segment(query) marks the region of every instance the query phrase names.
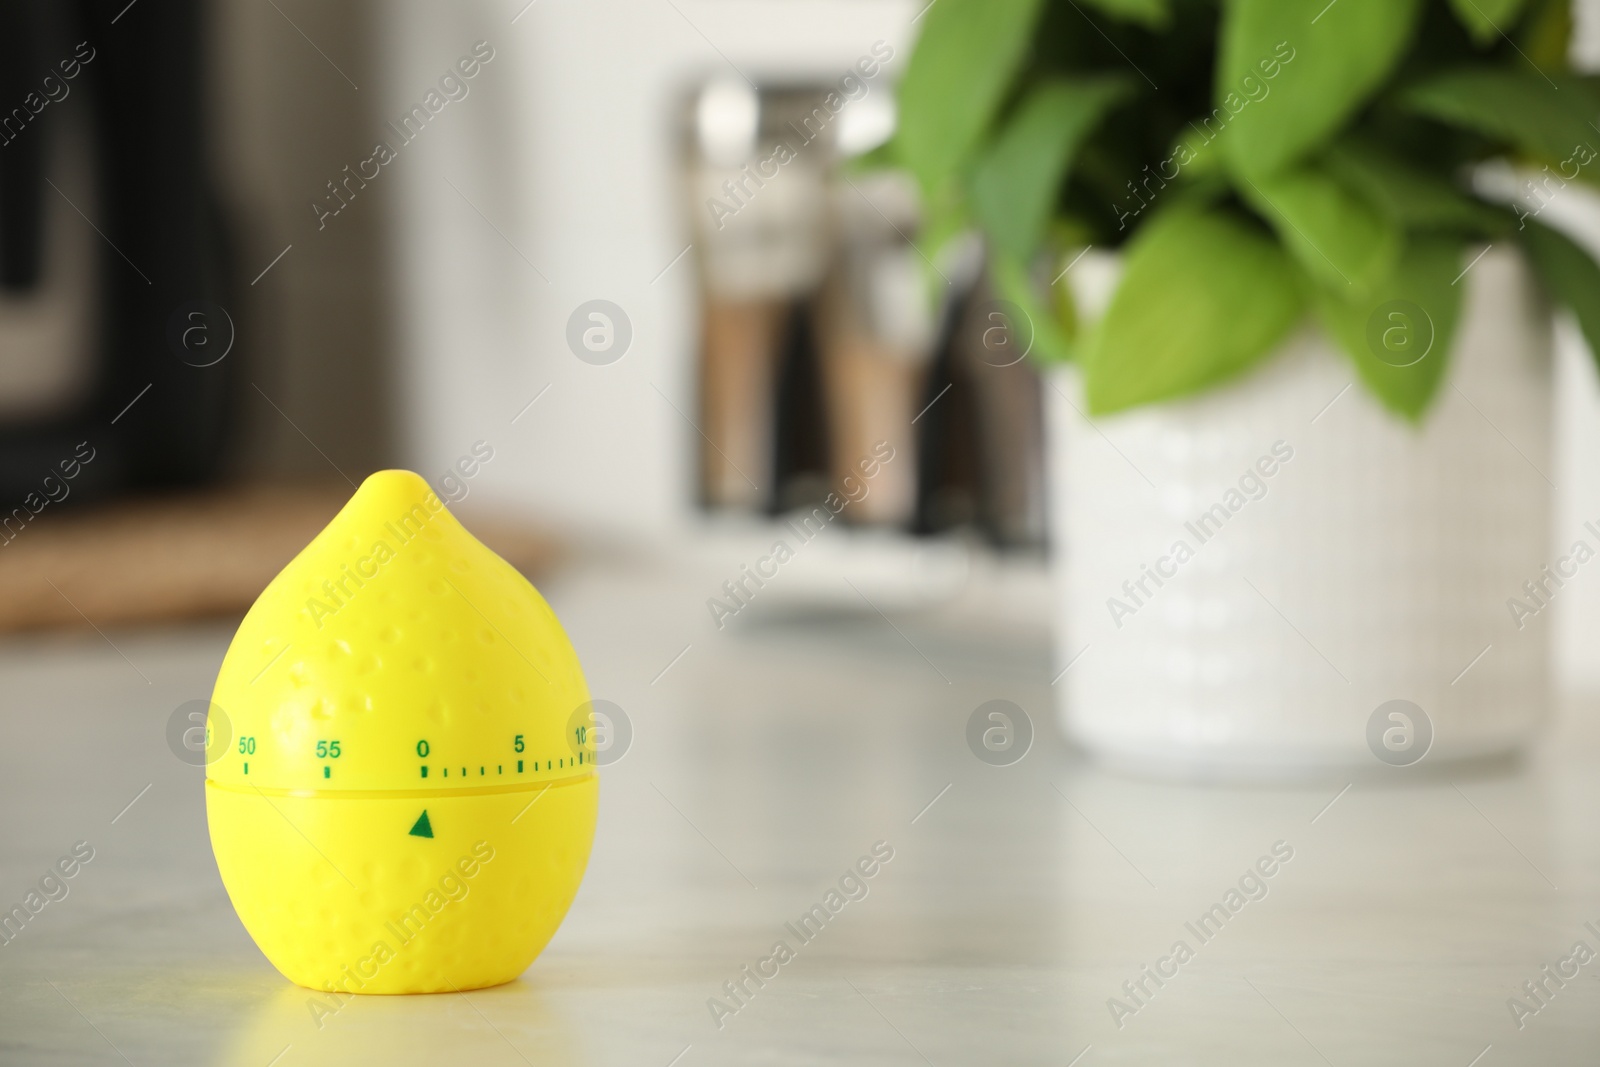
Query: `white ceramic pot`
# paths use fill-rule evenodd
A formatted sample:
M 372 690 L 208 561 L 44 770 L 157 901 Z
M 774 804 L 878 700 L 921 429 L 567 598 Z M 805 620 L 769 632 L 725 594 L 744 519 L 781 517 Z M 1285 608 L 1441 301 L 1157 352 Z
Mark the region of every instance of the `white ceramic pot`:
M 1419 429 L 1387 413 L 1356 378 L 1348 358 L 1310 326 L 1242 380 L 1198 397 L 1089 420 L 1075 369 L 1055 370 L 1047 398 L 1058 605 L 1058 706 L 1069 738 L 1108 761 L 1181 774 L 1292 775 L 1322 768 L 1380 765 L 1369 742 L 1369 719 L 1389 700 L 1408 700 L 1423 712 L 1414 735 L 1432 734 L 1429 761 L 1503 753 L 1526 740 L 1547 709 L 1547 609 L 1514 619 L 1510 598 L 1535 606 L 1523 583 L 1545 581 L 1543 569 L 1567 550 L 1551 551 L 1551 391 L 1549 311 L 1518 254 L 1496 249 L 1483 256 L 1459 282 L 1467 289 L 1446 381 Z M 1075 291 L 1090 311 L 1111 287 L 1116 261 L 1086 259 L 1074 269 Z M 1572 530 L 1566 544 L 1579 536 L 1600 549 L 1600 537 Z

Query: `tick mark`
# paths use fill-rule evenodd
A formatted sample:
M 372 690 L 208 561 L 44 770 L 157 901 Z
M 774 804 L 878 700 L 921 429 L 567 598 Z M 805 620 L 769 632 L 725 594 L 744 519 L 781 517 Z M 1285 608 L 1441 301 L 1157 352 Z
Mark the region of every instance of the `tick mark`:
M 246 776 L 248 773 L 248 763 L 246 760 L 243 765 L 243 772 Z
M 331 767 L 326 765 L 323 767 L 324 777 L 326 779 L 331 778 Z
M 420 768 L 421 772 L 421 778 L 428 778 L 428 767 L 425 765 Z
M 517 760 L 517 773 L 523 773 L 523 760 Z

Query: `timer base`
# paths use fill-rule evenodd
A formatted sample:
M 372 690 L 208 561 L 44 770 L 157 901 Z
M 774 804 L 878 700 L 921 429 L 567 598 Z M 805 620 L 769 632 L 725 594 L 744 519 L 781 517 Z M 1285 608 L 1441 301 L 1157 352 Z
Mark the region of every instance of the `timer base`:
M 288 793 L 205 784 L 211 840 L 224 885 L 247 931 L 275 967 L 291 981 L 311 989 L 370 994 L 450 992 L 503 984 L 521 975 L 554 934 L 577 892 L 590 852 L 598 809 L 598 777 L 589 775 L 550 783 L 447 794 L 406 791 L 362 793 Z

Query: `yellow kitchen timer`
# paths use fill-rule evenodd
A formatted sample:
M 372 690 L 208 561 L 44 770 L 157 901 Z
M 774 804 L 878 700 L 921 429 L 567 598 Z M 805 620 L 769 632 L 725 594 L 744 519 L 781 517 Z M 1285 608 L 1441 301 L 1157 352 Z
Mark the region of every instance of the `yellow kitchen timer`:
M 599 790 L 587 714 L 589 697 L 574 649 L 545 600 L 520 574 L 468 533 L 421 477 L 406 471 L 383 471 L 370 476 L 329 525 L 269 584 L 244 619 L 224 659 L 214 691 L 206 797 L 210 837 L 224 885 L 247 931 L 278 970 L 301 986 L 344 993 L 410 993 L 466 990 L 508 982 L 525 970 L 554 934 L 576 894 L 592 846 Z

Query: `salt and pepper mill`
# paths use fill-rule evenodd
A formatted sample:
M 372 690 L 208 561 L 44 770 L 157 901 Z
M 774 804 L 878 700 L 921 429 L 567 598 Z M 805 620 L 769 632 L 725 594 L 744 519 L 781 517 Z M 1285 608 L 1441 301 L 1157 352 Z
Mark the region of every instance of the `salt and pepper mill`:
M 1039 380 L 1030 362 L 992 351 L 989 315 L 996 303 L 983 282 L 981 246 L 968 240 L 934 266 L 916 243 L 921 218 L 916 189 L 908 175 L 889 169 L 852 168 L 850 161 L 893 132 L 892 102 L 886 90 L 849 100 L 839 112 L 827 111 L 828 86 L 752 86 L 742 79 L 718 78 L 690 96 L 686 186 L 701 288 L 698 443 L 701 503 L 714 512 L 780 514 L 822 502 L 830 491 L 853 497 L 840 516 L 845 522 L 933 534 L 973 526 L 997 546 L 1036 546 L 1043 543 L 1042 444 Z M 870 486 L 845 494 L 880 441 L 895 449 L 892 463 L 875 464 Z

